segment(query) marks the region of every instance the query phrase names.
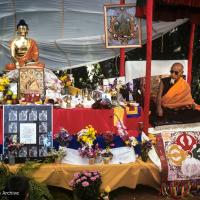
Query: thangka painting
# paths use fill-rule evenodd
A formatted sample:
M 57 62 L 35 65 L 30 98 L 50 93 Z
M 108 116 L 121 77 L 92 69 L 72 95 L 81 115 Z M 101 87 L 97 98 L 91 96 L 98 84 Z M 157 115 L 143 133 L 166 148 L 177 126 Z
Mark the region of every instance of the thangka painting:
M 43 97 L 45 93 L 44 84 L 44 70 L 43 68 L 33 67 L 24 67 L 19 70 L 19 93 L 20 97 L 22 97 L 26 94 L 40 94 L 41 97 Z
M 137 47 L 141 47 L 141 23 L 140 19 L 135 17 L 136 9 L 136 7 L 132 4 L 127 4 L 125 5 L 105 5 L 104 8 L 105 33 L 105 35 L 106 48 L 118 48 Z

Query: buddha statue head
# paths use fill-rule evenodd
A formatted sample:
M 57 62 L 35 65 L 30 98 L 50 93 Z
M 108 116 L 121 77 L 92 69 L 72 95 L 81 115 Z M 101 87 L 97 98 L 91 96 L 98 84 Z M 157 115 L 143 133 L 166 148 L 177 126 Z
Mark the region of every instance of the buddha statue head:
M 26 20 L 21 19 L 17 25 L 17 34 L 20 36 L 24 36 L 24 37 L 28 34 L 28 30 L 29 30 L 28 26 L 25 21 Z

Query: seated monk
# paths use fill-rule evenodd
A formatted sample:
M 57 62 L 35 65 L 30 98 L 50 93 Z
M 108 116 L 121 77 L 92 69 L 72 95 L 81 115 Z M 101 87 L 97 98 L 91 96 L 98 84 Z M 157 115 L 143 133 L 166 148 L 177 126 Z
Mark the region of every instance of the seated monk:
M 192 99 L 191 90 L 189 85 L 183 78 L 183 65 L 180 63 L 174 63 L 171 68 L 170 72 L 172 76 L 165 78 L 161 79 L 158 93 L 157 98 L 157 107 L 156 112 L 157 110 L 158 122 L 161 118 L 161 122 L 163 119 L 165 122 L 172 123 L 185 123 L 200 122 L 200 106 L 196 104 L 195 103 L 193 97 Z
M 17 35 L 13 40 L 11 43 L 11 57 L 14 63 L 6 65 L 6 70 L 11 71 L 9 70 L 19 69 L 20 67 L 29 66 L 44 67 L 44 64 L 39 62 L 39 53 L 38 48 L 36 43 L 33 39 L 27 38 L 28 30 L 29 30 L 28 26 L 24 20 L 20 20 L 17 26 Z

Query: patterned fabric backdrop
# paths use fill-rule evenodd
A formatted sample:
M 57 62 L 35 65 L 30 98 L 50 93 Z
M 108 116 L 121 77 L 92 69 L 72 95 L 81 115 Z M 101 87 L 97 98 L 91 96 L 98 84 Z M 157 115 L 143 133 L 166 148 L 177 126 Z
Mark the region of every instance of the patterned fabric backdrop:
M 169 132 L 164 131 L 160 134 L 158 134 L 157 139 L 157 150 L 161 160 L 162 168 L 162 181 L 165 185 L 164 191 L 166 192 L 171 190 L 173 194 L 178 194 L 179 189 L 183 194 L 186 189 L 189 191 L 192 187 L 197 188 L 200 183 L 200 132 L 189 131 Z M 187 184 L 187 189 L 186 187 Z

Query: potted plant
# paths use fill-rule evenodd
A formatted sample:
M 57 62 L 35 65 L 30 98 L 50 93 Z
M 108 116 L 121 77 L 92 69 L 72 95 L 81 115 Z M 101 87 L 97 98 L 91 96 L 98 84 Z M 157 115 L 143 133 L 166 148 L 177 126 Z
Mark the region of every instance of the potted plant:
M 61 162 L 63 158 L 63 157 L 67 155 L 65 150 L 63 149 L 61 149 L 57 150 L 53 148 L 53 150 L 52 148 L 48 154 L 48 156 L 52 158 L 53 161 L 54 159 L 55 163 L 61 163 Z
M 102 133 L 102 137 L 103 136 L 106 148 L 114 148 L 115 146 L 114 141 L 113 143 L 114 138 L 116 135 L 117 134 L 109 131 L 108 131 L 104 133 Z
M 61 129 L 55 136 L 55 140 L 59 145 L 63 147 L 67 147 L 72 139 L 72 137 L 68 132 L 66 129 L 62 128 Z
M 146 140 L 142 141 L 140 145 L 141 147 L 141 157 L 142 161 L 146 162 L 148 159 L 148 153 L 152 148 L 152 141 L 150 140 Z
M 24 145 L 21 143 L 17 143 L 19 142 L 14 141 L 12 137 L 9 137 L 7 143 L 8 141 L 8 160 L 10 165 L 14 165 L 15 163 L 15 158 L 22 147 Z
M 71 188 L 72 187 L 75 199 L 80 200 L 87 200 L 91 199 L 93 200 L 97 200 L 100 194 L 100 186 L 102 182 L 100 173 L 97 171 L 81 171 L 83 172 L 75 173 L 73 179 L 72 179 L 69 184 Z
M 84 158 L 84 157 L 88 158 L 88 163 L 91 164 L 95 164 L 96 160 L 96 158 L 100 155 L 100 151 L 101 151 L 98 146 L 98 144 L 95 144 L 97 145 L 91 147 L 87 146 L 83 146 L 82 148 L 79 148 L 79 152 L 80 156 Z
M 90 147 L 92 146 L 95 139 L 96 139 L 96 135 L 97 131 L 90 125 L 86 126 L 86 128 L 81 130 L 81 131 L 77 133 L 78 137 L 78 141 L 80 142 L 82 146 L 86 146 Z
M 108 164 L 110 161 L 111 159 L 112 161 L 113 155 L 108 147 L 107 147 L 105 151 L 102 151 L 101 156 L 103 160 L 104 164 Z

